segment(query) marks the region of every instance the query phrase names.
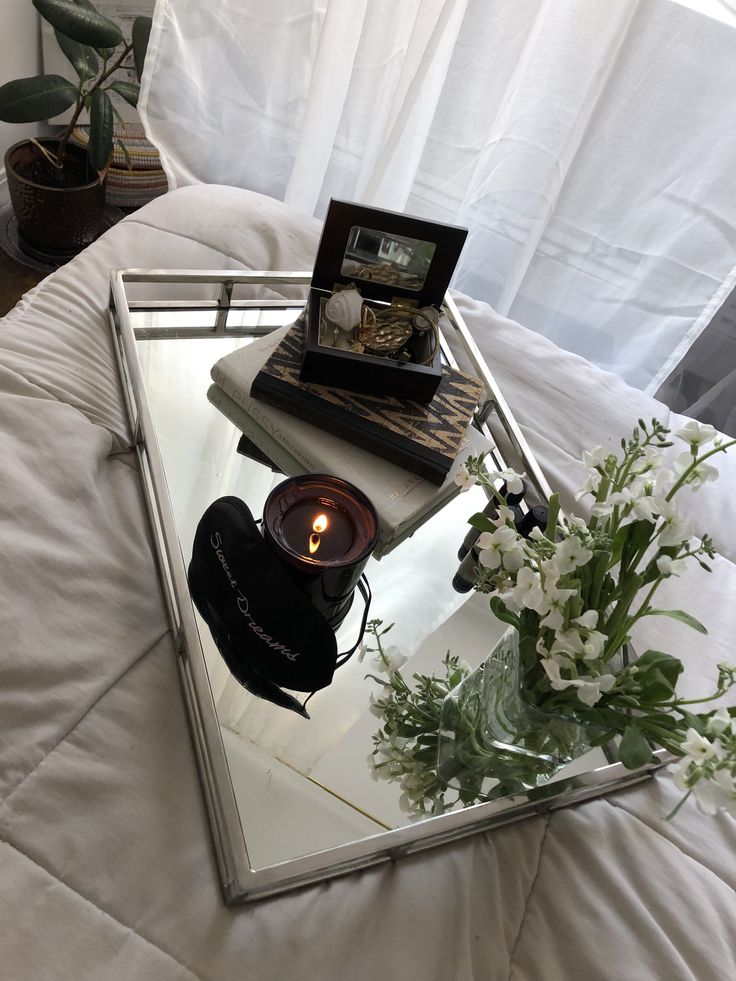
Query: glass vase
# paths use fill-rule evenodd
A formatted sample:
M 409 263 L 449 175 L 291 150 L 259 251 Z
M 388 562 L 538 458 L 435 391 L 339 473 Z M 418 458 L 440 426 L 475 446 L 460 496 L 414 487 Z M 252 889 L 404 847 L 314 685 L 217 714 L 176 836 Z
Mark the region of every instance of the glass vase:
M 564 766 L 590 749 L 595 733 L 571 719 L 545 712 L 532 703 L 523 690 L 518 631 L 510 626 L 484 662 L 445 697 L 441 710 L 437 772 L 442 781 L 458 792 L 460 801 L 466 804 L 524 792 L 546 782 Z

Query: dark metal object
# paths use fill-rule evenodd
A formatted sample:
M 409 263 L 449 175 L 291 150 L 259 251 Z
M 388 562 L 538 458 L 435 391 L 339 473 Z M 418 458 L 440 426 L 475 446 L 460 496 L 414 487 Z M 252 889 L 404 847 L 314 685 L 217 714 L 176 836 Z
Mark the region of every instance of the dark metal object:
M 18 234 L 21 248 L 27 248 L 32 256 L 56 256 L 62 259 L 72 257 L 94 241 L 102 233 L 105 202 L 105 188 L 98 175 L 91 182 L 79 187 L 57 187 L 45 186 L 23 177 L 17 168 L 36 160 L 40 152 L 30 141 L 22 141 L 10 147 L 5 155 L 5 165 L 10 196 L 18 223 Z M 87 153 L 82 149 L 68 144 L 66 153 L 87 165 Z M 56 140 L 39 140 L 40 144 L 55 150 Z
M 522 518 L 522 513 L 518 507 L 527 491 L 527 483 L 523 481 L 522 491 L 515 494 L 508 494 L 505 482 L 498 494 L 505 499 L 506 506 L 514 510 L 514 522 L 520 529 L 520 522 Z M 458 550 L 458 559 L 462 561 L 478 539 L 481 532 L 477 529 L 471 527 Z M 482 513 L 490 519 L 497 515 L 498 503 L 494 496 L 487 504 Z

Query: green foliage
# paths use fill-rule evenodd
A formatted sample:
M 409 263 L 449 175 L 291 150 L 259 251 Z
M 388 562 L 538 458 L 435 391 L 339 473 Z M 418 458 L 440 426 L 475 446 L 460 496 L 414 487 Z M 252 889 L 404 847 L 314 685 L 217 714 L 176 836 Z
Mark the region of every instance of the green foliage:
M 636 724 L 630 724 L 624 731 L 619 748 L 619 757 L 624 766 L 628 769 L 636 769 L 650 762 L 653 758 L 652 749 L 641 731 Z
M 683 670 L 682 662 L 678 659 L 663 652 L 648 649 L 636 662 L 636 678 L 641 687 L 642 699 L 647 702 L 667 701 L 673 697 L 680 674 Z
M 45 20 L 67 37 L 81 44 L 97 47 L 115 47 L 123 41 L 122 32 L 116 24 L 95 10 L 80 6 L 70 0 L 32 0 L 34 6 Z
M 472 527 L 481 532 L 492 532 L 496 530 L 496 526 L 491 521 L 488 517 L 481 512 L 479 512 L 469 517 L 468 522 Z
M 0 121 L 11 123 L 28 123 L 52 117 L 66 110 L 76 101 L 78 94 L 76 87 L 67 80 L 57 75 L 43 75 L 10 81 L 0 87 Z
M 74 67 L 79 77 L 80 83 L 84 83 L 88 79 L 93 77 L 99 72 L 99 63 L 94 48 L 81 44 L 62 34 L 59 30 L 55 30 L 55 36 L 61 50 Z
M 652 616 L 656 615 L 661 616 L 666 616 L 679 621 L 683 623 L 702 634 L 708 634 L 707 628 L 694 617 L 686 612 L 681 610 L 669 610 L 649 608 L 646 615 Z
M 134 68 L 140 79 L 151 28 L 151 18 L 145 17 L 135 18 L 132 41 L 126 43 L 121 30 L 115 23 L 101 14 L 90 0 L 31 0 L 40 14 L 53 27 L 59 47 L 76 72 L 78 85 L 55 74 L 11 81 L 0 87 L 0 121 L 19 123 L 35 122 L 51 118 L 74 106 L 72 117 L 60 139 L 57 152 L 51 158 L 56 167 L 63 167 L 66 146 L 84 108 L 90 111 L 90 136 L 88 150 L 90 164 L 101 173 L 109 164 L 112 154 L 114 117 L 117 113 L 108 93 L 113 92 L 133 106 L 137 105 L 140 85 L 123 80 L 110 80 L 116 71 Z M 126 60 L 132 53 L 133 63 Z
M 132 35 L 133 53 L 137 76 L 140 82 L 143 72 L 144 66 L 152 25 L 152 21 L 150 17 L 137 17 L 134 22 L 132 30 Z
M 133 107 L 137 106 L 140 90 L 139 84 L 117 81 L 110 84 L 109 89 L 115 92 L 123 98 Z
M 98 171 L 102 171 L 108 166 L 112 151 L 113 141 L 113 107 L 107 92 L 98 87 L 92 94 L 90 109 L 90 137 L 88 149 L 88 153 L 91 165 Z
M 112 56 L 115 50 L 115 47 L 94 46 L 97 53 L 103 61 L 108 61 Z M 91 1 L 92 0 L 74 0 L 77 6 L 84 8 L 86 10 L 98 13 L 97 9 Z

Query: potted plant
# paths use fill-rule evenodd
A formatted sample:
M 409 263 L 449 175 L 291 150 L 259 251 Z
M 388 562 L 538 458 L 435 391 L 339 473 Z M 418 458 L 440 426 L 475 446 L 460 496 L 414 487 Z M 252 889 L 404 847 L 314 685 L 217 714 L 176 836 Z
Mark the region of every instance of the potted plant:
M 654 419 L 649 427 L 641 419 L 629 440 L 622 438 L 620 454 L 599 446 L 582 454 L 589 474 L 577 498 L 592 497 L 590 519 L 560 515 L 558 495 L 550 497 L 547 527 L 522 536 L 497 486 L 503 481 L 511 492 L 522 477 L 512 471 L 485 472 L 481 458 L 470 458 L 456 478 L 462 489 L 479 482 L 498 500 L 495 518 L 479 512 L 468 520 L 480 533 L 476 589 L 489 594 L 492 613 L 509 627 L 488 658 L 474 671 L 448 652 L 442 675 L 405 677 L 400 670 L 407 657 L 381 641 L 388 630 L 375 620 L 368 625 L 374 640 L 376 674 L 369 675 L 382 689 L 371 710 L 382 720 L 369 759 L 374 776 L 401 783 L 403 808 L 415 817 L 440 814 L 452 808 L 528 790 L 548 780 L 560 767 L 593 746 L 609 746 L 627 770 L 652 763 L 654 749 L 661 748 L 674 758 L 669 771 L 684 800 L 692 794 L 706 814 L 722 809 L 736 815 L 736 706 L 713 708 L 711 703 L 736 689 L 736 666 L 721 662 L 712 689 L 700 697 L 684 696 L 678 689 L 683 663 L 662 650 L 645 650 L 636 657 L 629 644 L 637 622 L 651 616 L 674 618 L 704 636 L 708 629 L 683 610 L 659 608 L 653 598 L 663 583 L 696 561 L 706 572 L 716 551 L 708 535 L 696 537 L 674 499 L 687 488 L 694 491 L 719 475 L 711 458 L 736 445 L 736 440 L 726 441 L 710 426 L 691 421 L 674 434 L 688 449 L 667 459 L 662 451 L 674 445 L 668 429 Z
M 112 153 L 115 110 L 109 93 L 115 93 L 136 107 L 140 85 L 114 76 L 133 67 L 140 80 L 151 27 L 151 18 L 139 17 L 134 21 L 131 40 L 126 40 L 119 26 L 99 13 L 89 0 L 32 0 L 35 9 L 53 27 L 58 44 L 78 75 L 75 83 L 59 75 L 48 74 L 13 80 L 0 87 L 0 121 L 23 124 L 49 119 L 73 107 L 71 118 L 57 139 L 28 139 L 11 146 L 4 156 L 8 185 L 22 243 L 30 249 L 68 257 L 78 252 L 96 238 L 100 231 L 104 205 L 104 181 Z M 84 109 L 89 112 L 90 136 L 86 150 L 69 142 Z

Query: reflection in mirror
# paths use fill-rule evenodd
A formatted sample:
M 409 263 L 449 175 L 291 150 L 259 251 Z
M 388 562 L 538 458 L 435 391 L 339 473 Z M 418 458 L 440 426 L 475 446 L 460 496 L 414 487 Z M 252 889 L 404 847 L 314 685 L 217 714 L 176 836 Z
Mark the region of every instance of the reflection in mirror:
M 177 331 L 214 330 L 217 313 L 217 309 L 143 309 L 130 311 L 130 318 L 133 329 L 137 332 L 145 330 L 166 330 Z
M 353 226 L 350 232 L 341 270 L 342 274 L 358 279 L 399 287 L 406 290 L 419 291 L 424 285 L 436 247 L 434 243 L 386 233 L 373 229 Z

